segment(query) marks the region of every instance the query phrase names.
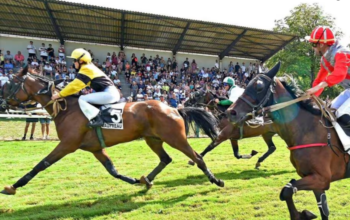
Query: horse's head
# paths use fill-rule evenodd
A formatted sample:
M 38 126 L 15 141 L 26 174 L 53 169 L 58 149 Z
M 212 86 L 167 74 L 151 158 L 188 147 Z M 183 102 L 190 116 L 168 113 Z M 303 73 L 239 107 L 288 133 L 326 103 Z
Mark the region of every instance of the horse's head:
M 204 90 L 202 89 L 200 89 L 194 92 L 190 93 L 190 95 L 189 99 L 185 102 L 185 106 L 192 106 L 207 105 L 214 97 L 214 96 L 208 89 Z
M 1 91 L 0 108 L 0 112 L 5 110 L 12 106 L 16 106 L 20 105 L 20 103 L 30 100 L 31 96 L 28 92 L 24 85 L 27 78 L 28 66 L 26 66 L 14 75 L 12 79 L 11 79 L 2 87 Z
M 276 66 L 271 69 L 268 73 L 264 74 L 258 74 L 255 78 L 251 80 L 244 92 L 234 104 L 228 108 L 226 112 L 231 122 L 237 124 L 241 125 L 244 121 L 248 120 L 263 108 L 270 104 L 272 100 L 271 96 L 272 96 L 275 90 L 275 83 L 274 78 L 278 72 L 280 66 L 280 62 Z

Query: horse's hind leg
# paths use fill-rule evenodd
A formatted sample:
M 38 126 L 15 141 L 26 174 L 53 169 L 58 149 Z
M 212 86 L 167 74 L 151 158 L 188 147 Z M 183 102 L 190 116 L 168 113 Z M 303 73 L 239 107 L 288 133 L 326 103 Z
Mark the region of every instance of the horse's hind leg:
M 261 165 L 262 162 L 273 153 L 276 149 L 276 148 L 272 140 L 272 138 L 274 135 L 274 133 L 266 133 L 268 134 L 263 134 L 262 136 L 264 140 L 268 147 L 268 151 L 262 156 L 259 158 L 256 164 L 255 168 L 258 169 Z
M 139 183 L 139 180 L 125 176 L 119 174 L 115 168 L 112 162 L 107 154 L 103 148 L 102 150 L 101 150 L 97 152 L 93 152 L 94 155 L 102 164 L 111 175 L 116 178 L 131 184 Z
M 7 195 L 13 195 L 16 193 L 16 189 L 24 186 L 40 172 L 43 171 L 50 166 L 61 159 L 68 154 L 73 152 L 77 149 L 74 147 L 70 147 L 73 145 L 65 144 L 61 142 L 60 142 L 56 148 L 45 158 L 40 162 L 28 173 L 16 182 L 14 185 L 10 186 L 6 186 L 3 191 L 0 192 Z
M 216 178 L 207 167 L 203 159 L 198 153 L 193 150 L 187 141 L 186 136 L 182 137 L 182 136 L 177 137 L 176 138 L 175 133 L 170 140 L 166 141 L 170 146 L 182 152 L 198 165 L 198 167 L 203 171 L 205 175 L 209 178 L 210 182 L 214 183 L 219 186 L 221 187 L 225 186 L 223 181 Z
M 155 178 L 168 164 L 172 162 L 172 161 L 171 157 L 167 154 L 162 145 L 163 143 L 163 141 L 158 138 L 154 137 L 145 137 L 144 139 L 151 149 L 157 154 L 160 159 L 160 162 L 156 168 L 154 168 L 152 172 L 147 175 L 147 177 L 141 177 L 141 182 L 144 182 L 147 186 L 149 189 L 152 185 L 152 182 Z

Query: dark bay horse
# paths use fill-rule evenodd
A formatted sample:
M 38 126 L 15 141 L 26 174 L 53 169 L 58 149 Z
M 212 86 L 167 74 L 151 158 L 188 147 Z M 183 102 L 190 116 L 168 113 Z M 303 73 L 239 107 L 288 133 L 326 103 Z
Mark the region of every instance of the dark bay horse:
M 215 128 L 216 120 L 212 115 L 200 109 L 192 108 L 186 108 L 179 110 L 167 106 L 158 101 L 152 101 L 132 103 L 126 103 L 123 115 L 124 129 L 120 130 L 103 129 L 103 135 L 105 140 L 105 144 L 109 147 L 117 144 L 134 140 L 143 137 L 150 148 L 158 155 L 160 162 L 158 166 L 146 177 L 143 176 L 139 179 L 131 178 L 118 173 L 106 152 L 101 146 L 95 131 L 86 127 L 87 120 L 81 111 L 78 102 L 78 98 L 70 96 L 65 99 L 67 110 L 60 112 L 54 120 L 60 141 L 56 148 L 28 173 L 11 186 L 6 186 L 2 193 L 12 195 L 16 193 L 16 189 L 25 185 L 40 172 L 44 170 L 58 161 L 68 154 L 75 152 L 78 149 L 91 152 L 102 164 L 111 175 L 116 178 L 131 184 L 139 183 L 146 184 L 147 188 L 150 188 L 154 179 L 172 160 L 163 147 L 164 142 L 183 153 L 196 163 L 198 167 L 202 170 L 212 183 L 222 187 L 224 186 L 224 182 L 216 178 L 207 167 L 203 159 L 192 149 L 187 140 L 186 133 L 186 123 L 193 121 L 199 124 L 206 132 L 210 137 L 215 138 L 216 134 Z M 43 93 L 40 91 L 47 90 L 48 85 L 43 78 L 29 74 L 27 66 L 13 77 L 14 78 L 5 85 L 2 90 L 3 95 L 2 110 L 9 106 L 17 106 L 22 102 L 29 100 L 34 100 L 40 103 L 51 115 L 53 111 L 53 105 L 45 106 L 51 101 L 51 94 Z
M 335 131 L 328 120 L 322 117 L 324 116 L 321 111 L 313 106 L 314 102 L 309 99 L 288 106 L 270 113 L 272 119 L 276 125 L 278 134 L 283 138 L 290 150 L 290 159 L 297 172 L 301 179 L 297 180 L 291 180 L 282 190 L 280 194 L 280 200 L 286 201 L 289 211 L 291 219 L 313 219 L 317 216 L 306 210 L 298 212 L 294 204 L 293 195 L 299 190 L 312 190 L 316 198 L 319 209 L 323 220 L 328 219 L 329 211 L 325 191 L 329 189 L 331 182 L 350 177 L 350 170 L 349 155 L 343 151 L 341 143 Z M 265 75 L 260 74 L 250 82 L 247 88 L 238 101 L 227 110 L 230 120 L 234 123 L 240 124 L 249 119 L 254 112 L 269 111 L 273 104 L 282 103 L 293 100 L 304 95 L 298 88 L 294 80 L 289 77 L 279 78 L 275 77 L 281 64 L 278 64 Z
M 250 155 L 240 155 L 239 150 L 238 140 L 245 138 L 256 137 L 262 135 L 263 138 L 268 147 L 268 151 L 263 155 L 259 158 L 255 166 L 256 170 L 260 167 L 262 162 L 276 150 L 276 148 L 272 140 L 272 138 L 276 133 L 273 123 L 265 124 L 261 126 L 254 126 L 252 127 L 245 124 L 241 127 L 235 126 L 231 123 L 229 121 L 225 114 L 223 114 L 228 108 L 224 106 L 218 105 L 214 102 L 214 98 L 227 99 L 223 97 L 219 97 L 208 89 L 204 90 L 199 90 L 194 92 L 190 94 L 189 100 L 185 101 L 185 106 L 203 106 L 207 107 L 219 118 L 219 122 L 218 127 L 220 131 L 218 138 L 212 141 L 209 145 L 200 155 L 203 157 L 209 152 L 214 149 L 223 142 L 229 139 L 230 140 L 234 156 L 238 159 L 244 158 L 245 159 L 249 159 L 253 156 L 257 154 L 257 152 L 253 150 Z M 194 161 L 189 161 L 189 164 L 194 165 Z

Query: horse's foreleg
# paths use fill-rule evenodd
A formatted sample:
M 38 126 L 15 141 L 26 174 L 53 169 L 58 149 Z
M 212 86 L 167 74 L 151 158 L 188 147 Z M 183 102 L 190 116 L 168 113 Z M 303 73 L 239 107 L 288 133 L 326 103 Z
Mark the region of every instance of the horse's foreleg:
M 198 154 L 202 157 L 204 157 L 206 154 L 214 149 L 220 144 L 224 141 L 228 139 L 226 138 L 220 138 L 220 135 L 216 140 L 211 142 L 205 149 L 202 153 Z M 194 166 L 192 165 L 196 165 L 194 164 L 196 163 L 191 160 L 189 160 L 188 164 Z
M 203 158 L 206 154 L 214 149 L 223 142 L 227 140 L 231 134 L 230 134 L 232 130 L 232 125 L 230 125 L 225 127 L 224 127 L 217 138 L 213 141 L 211 142 L 209 146 L 205 148 L 205 149 L 202 153 L 198 154 Z M 188 164 L 193 165 L 196 163 L 191 160 L 188 163 Z
M 139 183 L 139 180 L 125 176 L 119 174 L 115 168 L 112 162 L 107 154 L 103 148 L 101 151 L 95 152 L 93 153 L 94 155 L 102 164 L 111 175 L 116 178 L 124 181 L 131 184 Z
M 75 148 L 71 148 L 64 144 L 60 143 L 51 153 L 38 164 L 28 173 L 16 182 L 14 185 L 10 186 L 6 186 L 5 188 L 1 193 L 9 195 L 13 195 L 16 193 L 16 189 L 24 186 L 40 172 L 46 169 L 53 164 L 61 159 L 68 154 L 73 152 L 77 149 Z
M 326 195 L 324 190 L 313 190 L 315 196 L 317 201 L 318 207 L 319 208 L 322 219 L 323 220 L 328 220 L 329 212 L 329 210 Z
M 268 147 L 268 151 L 262 156 L 259 158 L 257 163 L 256 164 L 255 168 L 258 169 L 263 161 L 273 153 L 276 149 L 276 148 L 272 140 L 272 138 L 274 135 L 274 133 L 267 133 L 262 135 L 264 140 Z
M 321 197 L 323 191 L 329 189 L 330 185 L 330 181 L 331 179 L 330 177 L 322 176 L 318 174 L 314 174 L 312 175 L 306 176 L 301 179 L 297 181 L 293 180 L 285 186 L 282 190 L 280 194 L 280 199 L 287 202 L 287 205 L 290 213 L 291 219 L 313 219 L 317 217 L 312 213 L 306 210 L 302 211 L 304 212 L 299 213 L 295 207 L 293 201 L 293 194 L 294 194 L 299 190 L 316 190 L 315 194 L 317 199 L 317 200 L 322 199 Z M 321 194 L 318 199 L 317 196 L 320 192 Z M 324 200 L 326 204 L 325 195 L 324 193 L 324 195 Z M 327 206 L 327 213 L 329 213 L 328 208 Z

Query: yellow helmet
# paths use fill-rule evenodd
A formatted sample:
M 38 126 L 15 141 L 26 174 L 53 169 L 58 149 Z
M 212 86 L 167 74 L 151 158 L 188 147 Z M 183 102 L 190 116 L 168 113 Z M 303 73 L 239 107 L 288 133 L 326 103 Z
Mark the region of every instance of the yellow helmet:
M 83 61 L 87 63 L 90 63 L 92 60 L 91 56 L 89 52 L 81 48 L 80 48 L 73 50 L 72 54 L 70 55 L 72 56 L 67 56 L 68 58 L 72 58 L 78 60 L 79 62 L 79 60 Z

